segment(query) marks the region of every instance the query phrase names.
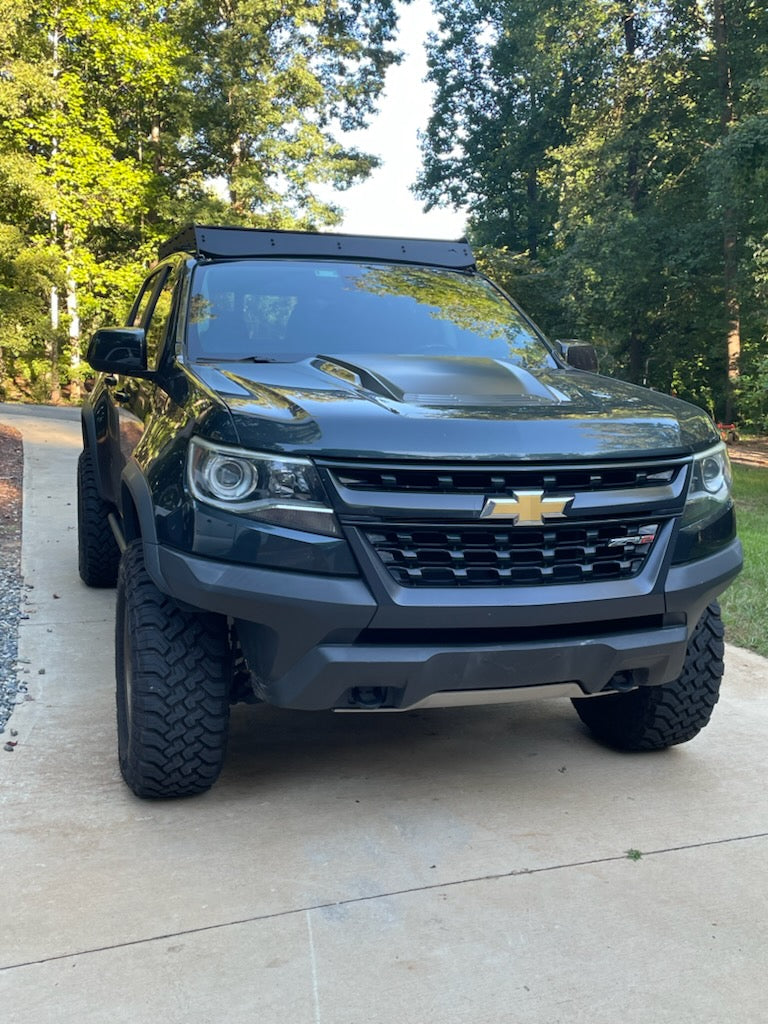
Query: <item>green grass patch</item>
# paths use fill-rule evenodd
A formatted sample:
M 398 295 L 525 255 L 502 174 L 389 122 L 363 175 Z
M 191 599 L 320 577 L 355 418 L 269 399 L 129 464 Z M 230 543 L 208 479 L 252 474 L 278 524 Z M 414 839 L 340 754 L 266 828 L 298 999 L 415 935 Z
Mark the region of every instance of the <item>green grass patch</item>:
M 734 464 L 734 497 L 736 508 L 738 532 L 744 548 L 744 570 L 721 598 L 721 602 L 728 641 L 768 657 L 768 637 L 766 609 L 768 602 L 768 469 Z

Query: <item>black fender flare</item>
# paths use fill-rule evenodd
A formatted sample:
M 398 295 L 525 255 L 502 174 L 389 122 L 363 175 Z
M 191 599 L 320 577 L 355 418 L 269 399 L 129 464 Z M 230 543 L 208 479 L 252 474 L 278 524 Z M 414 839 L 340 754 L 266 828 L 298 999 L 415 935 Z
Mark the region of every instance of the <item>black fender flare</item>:
M 135 459 L 130 459 L 123 470 L 121 482 L 122 490 L 123 523 L 125 532 L 122 547 L 132 540 L 141 538 L 143 546 L 145 567 L 155 585 L 164 593 L 173 596 L 160 565 L 154 503 L 151 490 L 145 475 Z

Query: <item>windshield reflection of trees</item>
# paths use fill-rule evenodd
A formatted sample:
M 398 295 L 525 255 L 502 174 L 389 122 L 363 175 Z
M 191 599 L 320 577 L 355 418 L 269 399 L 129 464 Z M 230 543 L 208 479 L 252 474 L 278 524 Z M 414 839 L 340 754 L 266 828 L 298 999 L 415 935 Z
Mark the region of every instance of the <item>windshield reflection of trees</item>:
M 187 318 L 188 337 L 197 356 L 230 358 L 265 352 L 288 358 L 319 353 L 458 355 L 505 360 L 527 368 L 556 367 L 546 348 L 517 310 L 483 278 L 436 268 L 391 264 L 363 264 L 306 262 L 278 268 L 274 261 L 203 268 L 190 299 Z
M 481 279 L 425 267 L 395 265 L 366 266 L 363 272 L 349 281 L 354 288 L 369 295 L 404 299 L 416 304 L 417 310 L 409 309 L 415 323 L 425 313 L 433 320 L 444 322 L 456 329 L 449 334 L 458 354 L 466 353 L 469 347 L 474 355 L 508 359 L 526 367 L 555 366 L 543 344 L 534 336 L 521 316 L 492 286 Z

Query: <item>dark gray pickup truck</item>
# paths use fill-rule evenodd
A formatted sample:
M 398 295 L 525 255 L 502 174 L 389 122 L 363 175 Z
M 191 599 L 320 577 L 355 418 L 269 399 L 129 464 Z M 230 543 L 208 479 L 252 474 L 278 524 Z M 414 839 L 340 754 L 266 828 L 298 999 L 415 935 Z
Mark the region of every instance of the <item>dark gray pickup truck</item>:
M 141 797 L 174 796 L 204 791 L 216 780 L 224 757 L 230 703 L 261 700 L 284 708 L 383 711 L 567 696 L 597 738 L 622 750 L 658 749 L 690 739 L 709 721 L 723 671 L 723 633 L 716 598 L 740 570 L 727 452 L 707 414 L 677 400 L 598 375 L 593 348 L 549 342 L 506 295 L 478 271 L 467 243 L 197 226 L 166 243 L 124 326 L 101 330 L 92 339 L 87 359 L 99 375 L 83 409 L 83 451 L 78 466 L 80 575 L 89 586 L 117 586 L 117 711 L 120 766 L 127 784 Z

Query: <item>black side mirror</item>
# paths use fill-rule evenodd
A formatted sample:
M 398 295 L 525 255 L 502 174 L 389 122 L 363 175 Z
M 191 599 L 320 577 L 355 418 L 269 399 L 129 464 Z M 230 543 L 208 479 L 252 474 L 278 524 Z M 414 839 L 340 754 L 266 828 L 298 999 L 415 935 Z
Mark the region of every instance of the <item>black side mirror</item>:
M 148 376 L 146 338 L 144 329 L 131 327 L 99 329 L 91 338 L 86 358 L 94 370 L 125 376 Z
M 599 365 L 597 353 L 593 345 L 574 339 L 567 340 L 557 340 L 555 344 L 559 347 L 560 353 L 567 363 L 574 368 L 594 373 L 598 373 Z

